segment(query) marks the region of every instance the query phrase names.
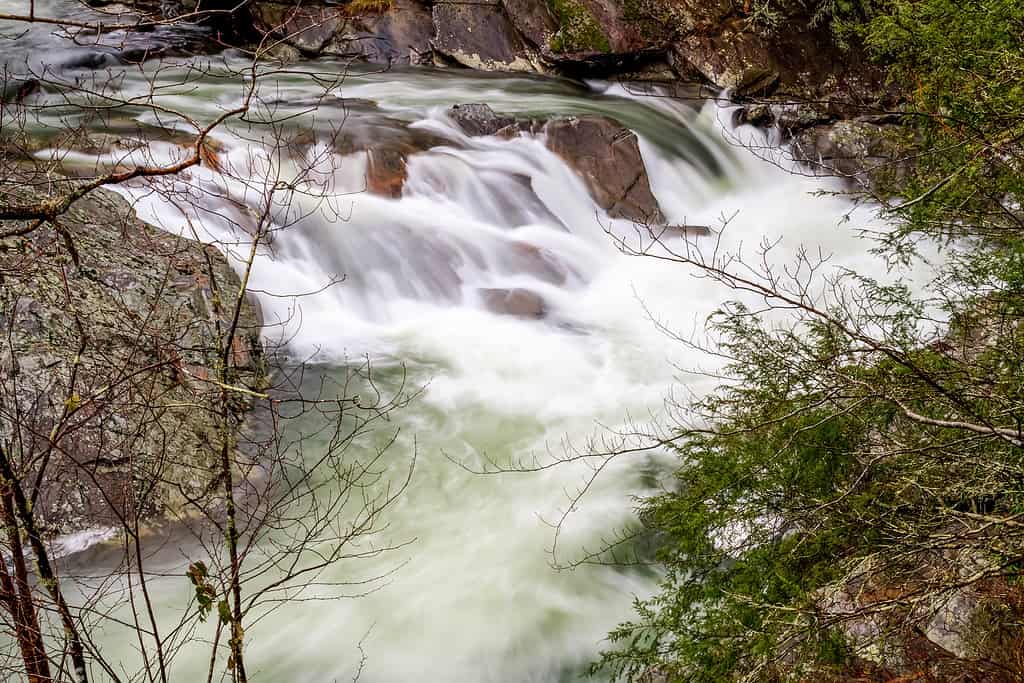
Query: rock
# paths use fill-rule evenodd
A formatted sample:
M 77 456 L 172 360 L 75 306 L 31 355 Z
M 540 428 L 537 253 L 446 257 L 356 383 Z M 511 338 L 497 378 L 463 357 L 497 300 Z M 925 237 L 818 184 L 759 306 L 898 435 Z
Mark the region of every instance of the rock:
M 970 659 L 974 653 L 970 645 L 970 637 L 972 633 L 972 622 L 979 609 L 980 601 L 976 593 L 967 588 L 960 588 L 949 594 L 935 600 L 930 611 L 932 616 L 922 630 L 923 636 L 929 641 L 955 657 L 962 659 Z
M 623 218 L 650 225 L 662 222 L 661 211 L 652 193 L 635 134 L 612 119 L 596 116 L 552 119 L 545 127 L 548 148 L 561 157 L 583 180 L 597 204 L 615 218 Z
M 235 273 L 218 251 L 140 223 L 125 200 L 101 189 L 76 203 L 61 219 L 75 243 L 80 266 L 69 261 L 59 235 L 41 227 L 24 238 L 8 240 L 0 254 L 0 269 L 5 277 L 0 293 L 0 325 L 13 332 L 0 351 L 0 412 L 10 417 L 15 406 L 22 410 L 22 420 L 0 419 L 0 439 L 8 440 L 18 424 L 22 453 L 26 459 L 46 448 L 46 437 L 66 407 L 80 401 L 84 407 L 70 418 L 70 433 L 53 452 L 37 507 L 48 529 L 62 534 L 117 522 L 131 507 L 144 520 L 190 515 L 188 497 L 205 506 L 212 499 L 213 469 L 219 389 L 201 378 L 214 376 L 218 361 L 212 347 L 217 324 L 226 325 L 225 312 L 219 311 L 206 263 L 213 263 L 213 277 L 228 292 L 240 286 Z M 241 364 L 231 382 L 261 390 L 265 377 L 258 308 L 246 301 L 231 356 Z M 240 393 L 228 408 L 239 425 L 251 403 Z M 76 311 L 83 327 L 85 349 L 78 355 L 81 335 L 69 311 Z M 77 379 L 69 399 L 69 376 L 77 355 Z M 32 268 L 18 267 L 24 253 L 33 254 Z
M 502 0 L 502 5 L 506 14 L 520 35 L 536 49 L 544 48 L 550 39 L 559 29 L 559 23 L 546 0 Z
M 428 63 L 430 59 L 433 30 L 431 10 L 415 0 L 395 0 L 390 8 L 383 12 L 363 12 L 352 14 L 341 28 L 322 49 L 323 54 L 358 58 L 371 63 L 413 65 Z
M 485 308 L 493 313 L 518 317 L 540 319 L 546 315 L 546 305 L 542 298 L 532 291 L 520 288 L 507 289 L 501 288 L 486 288 L 478 290 L 482 298 Z
M 780 129 L 786 137 L 790 137 L 807 128 L 830 123 L 834 121 L 836 116 L 826 111 L 815 103 L 788 102 L 773 106 L 776 122 Z
M 288 44 L 306 54 L 318 55 L 344 24 L 346 17 L 341 8 L 324 6 L 267 2 L 259 2 L 251 5 L 249 10 L 253 25 L 258 32 L 282 39 Z
M 671 62 L 680 74 L 694 73 L 721 88 L 731 89 L 733 97 L 740 99 L 763 97 L 776 93 L 808 100 L 836 99 L 856 105 L 875 101 L 886 92 L 884 71 L 871 64 L 866 56 L 854 46 L 841 51 L 827 26 L 813 26 L 807 9 L 794 6 L 770 34 L 756 31 L 745 16 L 713 17 L 716 12 L 712 11 L 702 18 L 692 17 L 694 28 L 673 42 L 670 49 Z
M 589 4 L 581 0 L 550 0 L 550 4 L 557 26 L 556 30 L 548 39 L 545 46 L 547 55 L 556 60 L 561 56 L 573 59 L 582 59 L 611 52 L 612 48 L 609 37 L 594 10 L 596 5 L 602 9 L 609 9 L 598 3 Z M 613 12 L 600 12 L 607 17 Z
M 517 124 L 517 119 L 513 116 L 498 114 L 489 105 L 480 103 L 456 104 L 447 111 L 448 116 L 468 135 L 472 136 L 493 135 L 502 129 Z
M 524 119 L 498 113 L 485 104 L 455 105 L 447 111 L 449 115 L 468 135 L 488 135 L 511 136 L 524 132 L 533 133 L 543 132 L 549 149 L 560 156 L 583 180 L 597 204 L 615 218 L 624 218 L 646 224 L 661 223 L 661 212 L 651 190 L 635 134 L 614 120 L 601 116 L 559 117 L 543 123 L 534 119 Z
M 861 181 L 871 181 L 886 173 L 902 173 L 903 169 L 897 153 L 896 137 L 901 129 L 890 125 L 883 126 L 861 121 L 841 120 L 829 124 L 809 127 L 799 131 L 793 139 L 790 149 L 793 158 L 824 173 L 856 178 Z
M 333 141 L 333 147 L 339 154 L 347 155 L 362 152 L 367 154 L 366 191 L 390 198 L 400 198 L 407 174 L 406 165 L 409 156 L 449 142 L 445 139 L 416 128 L 409 128 L 406 122 L 383 117 L 378 114 L 365 121 L 357 115 L 350 113 L 345 124 Z
M 763 128 L 767 128 L 773 125 L 776 119 L 775 114 L 771 106 L 764 104 L 756 104 L 736 110 L 734 117 L 734 125 L 750 125 Z
M 489 71 L 541 71 L 542 67 L 536 54 L 527 46 L 506 14 L 500 0 L 443 1 L 433 5 L 434 37 L 431 44 L 435 51 L 461 65 L 475 69 Z
M 392 147 L 390 148 L 372 148 L 367 150 L 368 160 L 366 179 L 366 188 L 368 192 L 391 198 L 397 198 L 401 196 L 404 183 L 407 176 L 406 165 L 406 159 L 411 150 Z

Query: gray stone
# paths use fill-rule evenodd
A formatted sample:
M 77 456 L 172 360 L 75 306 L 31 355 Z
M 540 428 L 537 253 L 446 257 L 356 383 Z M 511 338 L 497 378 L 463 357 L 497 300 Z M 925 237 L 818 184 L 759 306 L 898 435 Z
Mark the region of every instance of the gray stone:
M 395 0 L 391 8 L 384 13 L 363 13 L 350 16 L 322 50 L 323 54 L 359 58 L 370 63 L 414 65 L 430 62 L 431 53 L 430 41 L 433 35 L 432 15 L 429 9 L 415 0 Z
M 433 24 L 435 34 L 431 44 L 435 51 L 459 64 L 474 69 L 492 71 L 541 71 L 542 67 L 536 55 L 524 42 L 498 0 L 472 0 L 468 2 L 439 2 L 433 6 Z
M 480 103 L 456 104 L 447 111 L 450 118 L 455 121 L 465 133 L 472 136 L 493 135 L 505 128 L 517 124 L 517 119 L 513 116 L 498 114 L 489 105 Z
M 49 530 L 66 533 L 101 525 L 115 525 L 130 507 L 142 520 L 189 515 L 188 497 L 205 506 L 215 481 L 212 446 L 218 426 L 219 388 L 204 380 L 216 374 L 216 325 L 226 326 L 225 312 L 215 300 L 209 271 L 226 293 L 238 290 L 238 277 L 217 250 L 142 224 L 123 198 L 100 189 L 74 204 L 60 221 L 74 241 L 80 265 L 70 262 L 60 237 L 44 226 L 19 241 L 36 256 L 30 268 L 19 267 L 20 250 L 0 250 L 0 269 L 6 276 L 0 291 L 0 312 L 14 316 L 11 338 L 0 349 L 0 439 L 11 440 L 13 428 L 20 431 L 20 448 L 26 457 L 47 447 L 47 437 L 67 406 L 83 405 L 70 419 L 70 431 L 53 453 L 36 506 Z M 234 384 L 261 389 L 265 378 L 258 309 L 248 300 L 242 307 L 241 326 L 231 356 L 238 364 Z M 228 406 L 237 425 L 252 403 L 241 395 Z M 77 368 L 73 393 L 69 384 L 73 366 Z M 82 333 L 70 312 L 75 311 L 82 326 Z M 22 417 L 13 419 L 15 407 Z

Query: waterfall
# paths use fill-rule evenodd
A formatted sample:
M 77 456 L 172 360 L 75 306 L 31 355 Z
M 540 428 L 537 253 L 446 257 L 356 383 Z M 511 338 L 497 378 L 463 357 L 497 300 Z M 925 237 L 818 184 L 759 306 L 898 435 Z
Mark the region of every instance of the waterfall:
M 294 359 L 315 359 L 321 372 L 335 376 L 365 356 L 384 369 L 402 366 L 412 382 L 426 387 L 420 399 L 393 419 L 402 431 L 394 448 L 395 471 L 403 471 L 413 447 L 419 459 L 410 490 L 388 515 L 387 542 L 410 544 L 383 557 L 344 563 L 328 578 L 343 583 L 386 573 L 388 578 L 363 598 L 288 604 L 251 628 L 250 666 L 266 680 L 325 681 L 351 676 L 358 666 L 360 641 L 367 656 L 362 681 L 574 681 L 612 626 L 630 616 L 632 599 L 654 592 L 657 571 L 593 565 L 559 573 L 550 567 L 551 521 L 589 469 L 579 462 L 531 473 L 479 476 L 455 464 L 545 459 L 623 426 L 640 427 L 663 419 L 663 399 L 671 392 L 699 396 L 714 386 L 718 360 L 667 336 L 662 327 L 703 337 L 705 320 L 728 298 L 744 297 L 678 263 L 626 255 L 617 247 L 651 242 L 642 230 L 601 210 L 574 171 L 545 145 L 544 133 L 468 138 L 445 114 L 450 104 L 485 101 L 497 111 L 526 114 L 601 114 L 617 118 L 636 132 L 655 196 L 670 223 L 709 226 L 712 234 L 667 236 L 665 248 L 712 250 L 756 256 L 758 244 L 778 241 L 769 258 L 784 265 L 803 249 L 833 255 L 825 271 L 851 266 L 866 274 L 885 274 L 858 232 L 875 218 L 838 195 L 817 196 L 816 190 L 841 190 L 836 182 L 789 173 L 749 148 L 770 149 L 778 142 L 751 128 L 733 128 L 731 106 L 713 101 L 685 104 L 631 95 L 620 86 L 592 83 L 590 92 L 556 81 L 423 70 L 352 74 L 318 111 L 302 113 L 310 75 L 298 66 L 269 80 L 279 115 L 297 114 L 291 124 L 314 133 L 302 147 L 281 155 L 264 129 L 236 122 L 213 132 L 219 163 L 191 169 L 181 176 L 119 187 L 147 222 L 216 244 L 237 263 L 248 252 L 249 236 L 267 182 L 282 187 L 269 215 L 279 229 L 258 254 L 250 285 L 268 325 L 264 335 Z M 567 560 L 619 526 L 633 522 L 633 496 L 654 492 L 671 464 L 662 453 L 618 458 L 568 518 L 560 543 Z M 414 131 L 439 142 L 410 155 L 400 197 L 364 193 L 367 152 L 334 147 L 330 134 L 339 123 L 373 137 Z M 211 118 L 238 99 L 241 85 L 200 74 L 201 94 L 169 88 L 160 97 L 200 118 Z M 144 148 L 108 151 L 107 163 L 170 161 L 183 151 L 171 142 L 153 142 Z M 171 569 L 159 582 L 161 607 L 171 618 L 187 604 L 188 583 Z M 207 662 L 201 648 L 174 661 L 175 680 L 190 680 Z M 500 297 L 525 291 L 541 313 L 509 316 Z M 129 661 L 135 656 L 125 634 L 109 633 L 103 647 Z M 159 78 L 187 80 L 186 67 L 164 67 Z M 148 87 L 141 75 L 126 72 L 125 89 Z M 153 186 L 194 200 L 170 204 Z

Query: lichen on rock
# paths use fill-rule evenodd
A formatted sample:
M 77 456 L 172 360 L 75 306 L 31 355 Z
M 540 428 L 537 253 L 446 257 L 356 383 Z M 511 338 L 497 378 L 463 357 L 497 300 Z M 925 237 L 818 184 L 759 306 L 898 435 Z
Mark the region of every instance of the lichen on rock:
M 611 48 L 608 38 L 592 12 L 579 0 L 546 0 L 549 6 L 558 21 L 559 27 L 557 31 L 549 40 L 549 48 L 555 53 L 589 52 L 608 53 Z
M 76 253 L 73 259 L 64 238 L 48 226 L 0 242 L 0 328 L 4 332 L 0 353 L 0 437 L 7 443 L 26 486 L 39 486 L 37 512 L 51 533 L 68 533 L 95 526 L 117 526 L 127 521 L 189 516 L 211 503 L 217 482 L 215 460 L 221 441 L 220 425 L 226 417 L 234 428 L 229 447 L 238 447 L 238 430 L 253 402 L 251 391 L 262 389 L 267 372 L 259 336 L 259 312 L 249 300 L 243 301 L 237 337 L 228 351 L 231 392 L 226 406 L 215 381 L 221 361 L 220 346 L 240 280 L 215 248 L 140 223 L 126 201 L 113 193 L 97 190 L 75 204 L 59 221 Z

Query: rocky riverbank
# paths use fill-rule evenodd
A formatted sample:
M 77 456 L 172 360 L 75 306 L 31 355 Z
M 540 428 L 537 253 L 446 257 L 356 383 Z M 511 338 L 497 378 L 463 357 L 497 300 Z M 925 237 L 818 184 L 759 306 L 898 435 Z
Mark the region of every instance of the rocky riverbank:
M 807 9 L 794 3 L 771 32 L 763 27 L 740 5 L 727 0 L 713 2 L 626 0 L 487 0 L 457 3 L 410 0 L 369 3 L 355 1 L 343 4 L 255 2 L 250 7 L 248 20 L 262 45 L 275 44 L 270 54 L 285 60 L 322 56 L 347 58 L 385 66 L 427 65 L 669 84 L 675 82 L 703 84 L 747 105 L 743 122 L 765 127 L 777 127 L 797 159 L 824 172 L 864 180 L 894 160 L 888 140 L 893 134 L 900 93 L 885 81 L 885 71 L 872 64 L 856 47 L 839 48 L 828 26 L 814 26 Z
M 211 382 L 220 361 L 217 352 L 219 330 L 227 329 L 228 313 L 224 309 L 238 292 L 239 280 L 221 254 L 211 247 L 158 230 L 137 220 L 131 206 L 115 193 L 99 190 L 79 201 L 59 221 L 62 233 L 45 226 L 24 235 L 0 240 L 0 330 L 0 388 L 4 432 L 0 434 L 29 482 L 38 487 L 36 509 L 51 533 L 68 533 L 91 527 L 188 516 L 213 501 L 217 431 L 223 409 L 229 411 L 231 424 L 241 425 L 253 399 L 241 392 L 227 407 L 221 406 L 219 386 Z M 246 300 L 230 356 L 238 386 L 259 389 L 267 376 L 259 338 L 260 320 L 257 308 Z M 5 231 L 17 225 L 6 222 Z
M 346 2 L 307 0 L 297 3 L 260 0 L 235 7 L 231 22 L 218 13 L 193 28 L 187 23 L 161 29 L 143 51 L 128 49 L 116 59 L 132 62 L 163 55 L 198 51 L 197 41 L 213 51 L 229 43 L 263 57 L 288 62 L 319 57 L 348 59 L 385 68 L 419 66 L 533 73 L 573 78 L 601 78 L 673 87 L 674 82 L 707 86 L 706 96 L 721 92 L 746 108 L 739 114 L 742 122 L 777 130 L 795 159 L 823 173 L 841 175 L 865 185 L 897 162 L 890 139 L 898 133 L 901 93 L 856 45 L 839 46 L 830 28 L 799 3 L 776 2 L 773 27 L 766 27 L 745 3 L 722 0 L 705 3 L 682 0 L 477 0 L 468 3 L 439 0 L 350 0 Z M 190 14 L 197 8 L 190 0 L 178 2 L 137 2 L 131 7 L 140 22 Z M 119 18 L 127 10 L 121 5 L 96 2 Z M 98 67 L 110 60 L 109 49 L 104 48 Z

